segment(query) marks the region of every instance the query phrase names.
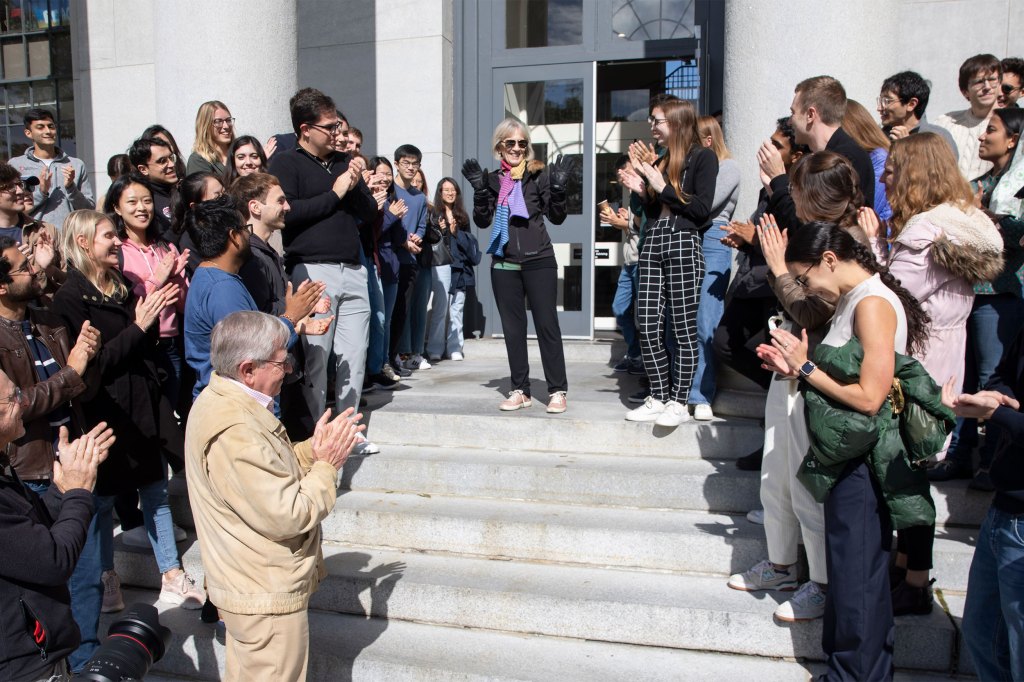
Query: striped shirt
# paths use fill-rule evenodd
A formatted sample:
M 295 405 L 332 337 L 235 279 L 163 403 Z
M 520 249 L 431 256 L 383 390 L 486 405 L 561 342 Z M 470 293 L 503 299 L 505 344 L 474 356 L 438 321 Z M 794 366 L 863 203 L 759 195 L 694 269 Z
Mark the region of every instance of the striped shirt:
M 40 383 L 45 382 L 59 372 L 61 368 L 54 359 L 46 345 L 33 335 L 30 320 L 22 320 L 21 327 Z M 70 411 L 66 405 L 61 405 L 48 414 L 49 423 L 53 430 L 52 438 L 56 442 L 59 432 L 59 427 L 70 423 Z

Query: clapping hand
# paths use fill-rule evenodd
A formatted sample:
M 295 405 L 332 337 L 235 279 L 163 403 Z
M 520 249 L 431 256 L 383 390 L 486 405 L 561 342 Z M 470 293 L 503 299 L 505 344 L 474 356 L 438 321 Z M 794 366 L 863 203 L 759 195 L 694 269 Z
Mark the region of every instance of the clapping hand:
M 66 364 L 77 372 L 80 376 L 84 375 L 87 365 L 99 351 L 101 343 L 101 333 L 97 328 L 93 327 L 90 321 L 86 320 L 83 324 L 75 344 L 69 352 Z
M 165 307 L 173 305 L 177 302 L 179 294 L 179 286 L 175 283 L 168 283 L 146 296 L 138 300 L 136 306 L 135 323 L 145 332 L 158 318 L 159 314 Z
M 645 190 L 645 181 L 636 171 L 631 168 L 620 168 L 617 173 L 620 183 L 632 192 L 642 196 Z
M 57 453 L 53 468 L 53 483 L 62 494 L 73 489 L 84 489 L 91 492 L 95 486 L 98 467 L 106 458 L 115 439 L 113 432 L 105 422 L 101 422 L 88 433 L 72 442 L 68 442 L 69 434 L 66 426 L 60 426 Z
M 761 180 L 764 187 L 768 189 L 772 179 L 785 174 L 786 170 L 779 151 L 769 139 L 763 142 L 756 155 L 758 162 Z
M 729 234 L 719 240 L 720 242 L 733 248 L 739 248 L 746 244 L 751 244 L 755 243 L 757 230 L 753 222 L 749 221 L 744 222 L 734 221 L 722 228 Z
M 326 290 L 326 284 L 318 281 L 315 282 L 307 279 L 301 283 L 294 290 L 291 282 L 286 283 L 286 299 L 284 317 L 297 326 L 299 322 L 311 315 Z
M 983 391 L 973 394 L 955 394 L 956 377 L 951 377 L 942 387 L 942 403 L 954 411 L 957 416 L 966 418 L 989 419 L 998 407 L 1006 406 L 1019 411 L 1020 407 L 1019 401 L 997 391 Z
M 363 414 L 354 414 L 353 408 L 348 408 L 330 420 L 331 409 L 326 410 L 315 426 L 311 444 L 314 462 L 324 461 L 333 466 L 337 471 L 342 468 L 358 438 L 358 434 L 365 430 L 365 425 L 357 424 Z
M 634 140 L 630 145 L 628 149 L 628 154 L 630 161 L 634 168 L 638 168 L 644 163 L 654 164 L 657 160 L 657 155 L 653 144 L 643 142 L 639 140 Z
M 768 213 L 761 217 L 757 230 L 757 236 L 767 263 L 773 275 L 778 277 L 788 272 L 785 260 L 785 252 L 788 241 L 787 231 L 780 231 L 774 217 Z

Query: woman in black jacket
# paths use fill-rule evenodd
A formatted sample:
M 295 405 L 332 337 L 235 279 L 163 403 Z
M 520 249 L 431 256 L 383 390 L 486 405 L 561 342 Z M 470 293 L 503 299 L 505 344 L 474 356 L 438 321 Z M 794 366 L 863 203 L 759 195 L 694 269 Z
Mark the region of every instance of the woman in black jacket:
M 200 608 L 205 598 L 181 568 L 167 498 L 167 469 L 162 455 L 163 443 L 160 427 L 160 390 L 156 367 L 158 332 L 157 321 L 161 310 L 176 303 L 180 291 L 173 281 L 142 299 L 133 294 L 118 269 L 120 242 L 112 222 L 102 213 L 82 209 L 69 215 L 63 230 L 64 251 L 71 265 L 67 281 L 54 298 L 52 310 L 62 316 L 69 332 L 76 335 L 87 319 L 102 335 L 103 345 L 95 360 L 100 372 L 102 385 L 92 399 L 82 403 L 88 426 L 105 419 L 119 438 L 101 468 L 96 488 L 97 504 L 96 536 L 104 569 L 112 570 L 112 503 L 117 494 L 138 489 L 144 520 L 163 579 L 160 599 L 190 608 Z
M 497 125 L 493 137 L 493 154 L 501 163 L 501 168 L 490 173 L 482 169 L 476 159 L 467 159 L 461 172 L 474 188 L 474 223 L 483 229 L 494 223 L 487 253 L 492 255 L 491 281 L 504 333 L 511 374 L 511 392 L 498 408 L 507 412 L 531 406 L 527 336 L 526 301 L 530 306 L 540 346 L 542 362 L 550 396 L 546 412 L 561 413 L 566 409 L 567 378 L 556 305 L 557 266 L 551 241 L 544 224 L 545 217 L 557 226 L 566 218 L 566 182 L 576 169 L 574 158 L 560 156 L 549 168 L 534 159 L 527 126 L 511 116 Z
M 635 142 L 630 151 L 631 167 L 618 170 L 620 181 L 642 200 L 648 223 L 640 255 L 637 315 L 643 361 L 651 386 L 651 394 L 641 406 L 627 413 L 626 419 L 673 427 L 689 419 L 686 404 L 698 361 L 696 317 L 705 267 L 701 246 L 703 232 L 709 227 L 718 171 L 718 159 L 714 152 L 700 144 L 695 110 L 692 103 L 677 100 L 660 103 L 653 107 L 649 119 L 653 137 L 667 152 L 659 159 L 641 144 Z M 677 344 L 670 373 L 669 354 L 664 344 L 666 320 Z

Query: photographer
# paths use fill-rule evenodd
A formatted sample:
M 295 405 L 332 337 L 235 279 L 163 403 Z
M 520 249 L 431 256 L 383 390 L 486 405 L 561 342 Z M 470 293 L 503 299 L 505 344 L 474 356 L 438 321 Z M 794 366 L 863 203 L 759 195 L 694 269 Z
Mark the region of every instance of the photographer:
M 58 443 L 58 458 L 54 463 L 52 485 L 41 497 L 25 487 L 9 463 L 5 449 L 25 432 L 21 417 L 21 392 L 4 373 L 0 371 L 0 444 L 5 451 L 0 457 L 0 543 L 6 550 L 0 554 L 0 680 L 69 680 L 66 658 L 79 644 L 79 631 L 72 618 L 67 584 L 84 544 L 93 512 L 92 492 L 99 464 L 103 461 L 115 437 L 103 422 L 81 438 L 69 444 L 67 427 L 61 427 Z

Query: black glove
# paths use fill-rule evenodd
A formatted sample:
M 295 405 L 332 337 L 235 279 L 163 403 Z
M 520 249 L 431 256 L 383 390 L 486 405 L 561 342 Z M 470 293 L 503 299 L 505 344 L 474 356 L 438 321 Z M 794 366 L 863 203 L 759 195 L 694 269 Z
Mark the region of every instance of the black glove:
M 472 186 L 475 191 L 482 191 L 486 189 L 487 185 L 486 179 L 487 169 L 482 169 L 477 160 L 472 158 L 465 161 L 462 168 L 462 174 Z
M 576 157 L 566 156 L 559 154 L 555 161 L 549 167 L 549 184 L 552 190 L 564 192 L 567 184 L 570 177 L 574 177 L 578 170 L 577 161 Z

